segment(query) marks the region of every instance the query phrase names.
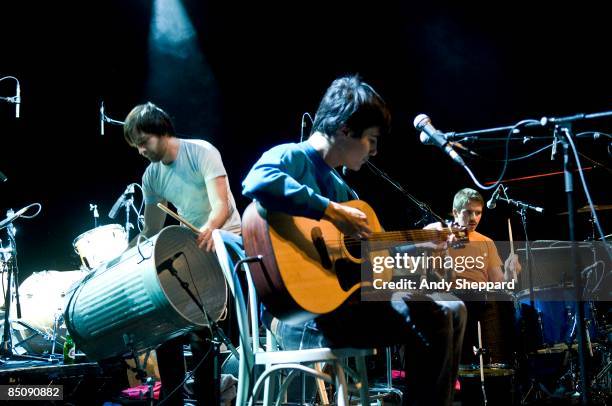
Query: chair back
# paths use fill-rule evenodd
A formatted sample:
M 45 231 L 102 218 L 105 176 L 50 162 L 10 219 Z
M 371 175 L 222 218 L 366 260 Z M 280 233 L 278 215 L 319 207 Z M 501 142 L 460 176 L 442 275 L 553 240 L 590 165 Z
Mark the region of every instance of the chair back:
M 243 262 L 242 267 L 245 272 L 245 277 L 241 279 L 238 274 L 239 268 L 235 266 L 241 260 L 246 259 L 241 237 L 228 231 L 216 229 L 212 233 L 212 237 L 216 254 L 233 298 L 239 330 L 240 343 L 239 352 L 239 374 L 238 378 L 241 382 L 237 396 L 237 404 L 246 404 L 253 382 L 255 359 L 255 353 L 259 351 L 259 321 L 257 296 L 247 263 Z M 242 280 L 246 280 L 246 290 L 242 285 Z M 245 299 L 245 289 L 248 295 Z

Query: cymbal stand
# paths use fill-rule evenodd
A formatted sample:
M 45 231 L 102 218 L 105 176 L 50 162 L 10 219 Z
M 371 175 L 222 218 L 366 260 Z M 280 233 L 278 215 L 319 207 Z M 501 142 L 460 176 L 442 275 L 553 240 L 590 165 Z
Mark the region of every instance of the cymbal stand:
M 135 191 L 134 186 L 138 184 L 131 183 L 128 187 L 127 193 L 131 196 L 125 201 L 124 205 L 126 213 L 126 219 L 125 228 L 127 236 L 127 240 L 130 241 L 130 230 L 134 228 L 134 225 L 130 221 L 130 213 L 132 209 L 136 216 L 136 222 L 138 226 L 139 230 L 141 230 L 144 222 L 143 218 L 140 214 L 138 209 L 134 206 L 134 195 Z
M 98 226 L 98 222 L 99 214 L 97 209 L 97 205 L 91 204 L 90 202 L 89 209 L 91 211 L 93 211 L 94 223 L 94 228 L 97 228 Z
M 10 317 L 13 294 L 13 287 L 16 303 L 17 317 L 21 319 L 21 309 L 19 300 L 18 281 L 17 251 L 15 237 L 16 230 L 12 222 L 6 226 L 7 234 L 9 238 L 9 251 L 11 256 L 7 263 L 7 288 L 5 294 L 5 303 L 4 326 L 2 340 L 0 344 L 0 364 L 12 359 L 20 359 L 39 360 L 46 361 L 46 358 L 22 354 L 23 355 L 16 354 L 12 342 L 13 332 Z M 9 210 L 8 217 L 14 214 L 13 210 Z

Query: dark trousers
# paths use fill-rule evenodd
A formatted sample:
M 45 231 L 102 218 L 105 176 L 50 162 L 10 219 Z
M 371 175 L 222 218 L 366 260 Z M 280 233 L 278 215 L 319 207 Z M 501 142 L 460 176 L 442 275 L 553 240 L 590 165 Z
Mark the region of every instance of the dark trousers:
M 322 347 L 377 347 L 395 344 L 405 344 L 405 365 L 407 390 L 404 396 L 404 405 L 435 406 L 448 406 L 452 402 L 454 386 L 456 380 L 467 316 L 465 304 L 450 294 L 433 294 L 428 296 L 421 295 L 416 301 L 414 297 L 405 295 L 394 297 L 395 300 L 384 302 L 358 302 L 342 308 L 304 324 L 292 325 L 285 323 L 272 323 L 272 330 L 283 349 L 289 350 Z
M 186 375 L 185 362 L 183 351 L 183 344 L 190 344 L 192 352 L 194 369 L 205 355 L 206 358 L 194 373 L 194 396 L 200 406 L 219 405 L 218 396 L 215 392 L 218 387 L 215 383 L 215 358 L 208 340 L 210 334 L 206 331 L 192 333 L 169 340 L 157 348 L 157 357 L 162 387 L 161 399 L 166 399 L 163 405 L 174 406 L 183 406 L 184 391 L 181 384 Z M 180 385 L 181 387 L 167 400 L 167 396 Z

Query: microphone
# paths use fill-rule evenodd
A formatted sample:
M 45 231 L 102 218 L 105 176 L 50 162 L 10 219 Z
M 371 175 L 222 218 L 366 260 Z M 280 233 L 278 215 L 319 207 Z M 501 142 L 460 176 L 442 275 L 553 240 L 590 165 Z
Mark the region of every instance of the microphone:
M 424 114 L 420 114 L 415 117 L 413 124 L 417 131 L 421 131 L 420 138 L 421 142 L 426 145 L 434 144 L 443 150 L 446 154 L 450 156 L 453 161 L 462 166 L 466 166 L 463 160 L 456 152 L 449 143 L 444 134 L 439 131 L 432 126 L 430 118 Z
M 486 205 L 488 209 L 493 209 L 496 207 L 496 203 L 500 193 L 500 191 L 502 188 L 502 184 L 499 184 L 492 196 L 491 197 L 487 202 Z
M 128 194 L 133 193 L 133 188 L 132 184 L 130 184 L 123 193 L 114 204 L 111 209 L 108 215 L 109 218 L 114 219 L 116 216 L 119 209 L 124 206 Z
M 20 85 L 18 81 L 17 83 L 15 101 L 16 110 L 15 111 L 15 117 L 18 118 L 20 117 L 20 105 L 21 101 L 20 92 Z
M 104 103 L 102 100 L 100 110 L 100 135 L 104 136 L 104 128 L 105 118 Z

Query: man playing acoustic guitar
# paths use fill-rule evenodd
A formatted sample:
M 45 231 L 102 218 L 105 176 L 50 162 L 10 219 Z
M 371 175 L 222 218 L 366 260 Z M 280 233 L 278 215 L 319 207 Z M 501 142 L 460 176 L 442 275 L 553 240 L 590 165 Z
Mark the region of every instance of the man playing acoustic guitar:
M 356 171 L 372 156 L 376 155 L 378 139 L 390 128 L 390 113 L 384 102 L 374 89 L 355 75 L 336 79 L 327 90 L 318 108 L 309 139 L 305 142 L 279 145 L 266 152 L 255 164 L 243 182 L 243 195 L 253 199 L 268 212 L 281 212 L 289 215 L 330 222 L 343 234 L 359 241 L 365 240 L 373 235 L 373 223 L 363 211 L 342 203 L 358 197 L 334 169 L 343 166 Z M 407 293 L 390 301 L 362 302 L 358 294 L 354 294 L 338 308 L 309 321 L 291 324 L 272 317 L 281 317 L 262 299 L 266 308 L 263 319 L 276 336 L 283 349 L 302 349 L 322 346 L 339 347 L 370 347 L 405 344 L 407 349 L 405 370 L 407 389 L 404 399 L 405 404 L 418 405 L 451 405 L 465 325 L 466 313 L 463 303 L 450 295 L 424 296 L 417 301 Z M 247 214 L 243 223 L 244 242 L 247 251 L 257 243 L 245 226 Z M 296 268 L 295 273 L 304 270 Z

